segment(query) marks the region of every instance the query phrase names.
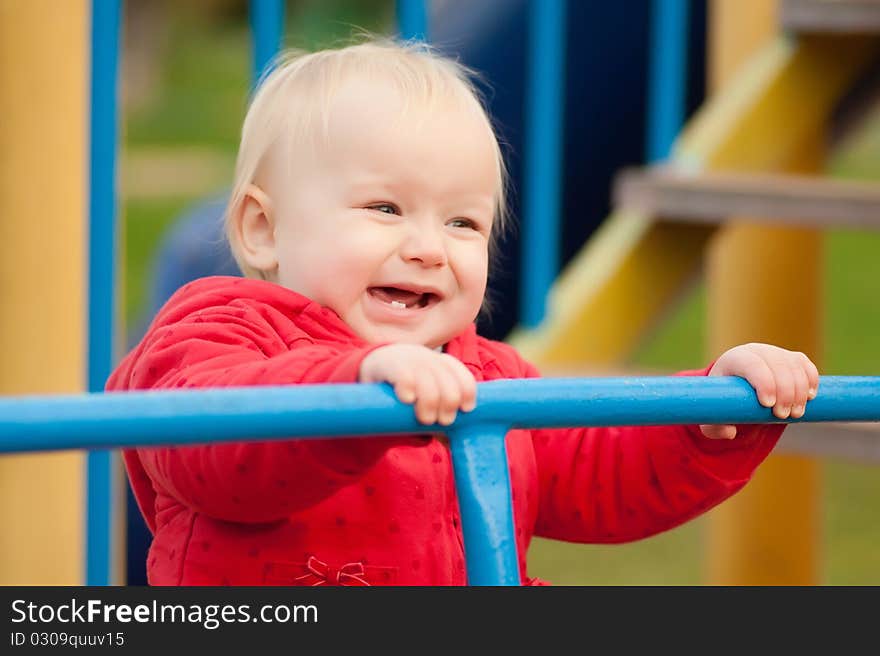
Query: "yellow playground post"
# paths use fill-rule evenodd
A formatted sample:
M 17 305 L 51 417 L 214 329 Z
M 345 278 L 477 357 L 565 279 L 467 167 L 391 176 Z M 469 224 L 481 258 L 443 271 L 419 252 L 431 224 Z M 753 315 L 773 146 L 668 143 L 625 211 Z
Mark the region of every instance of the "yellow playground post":
M 88 0 L 0 1 L 0 104 L 4 118 L 0 122 L 0 208 L 3 255 L 0 259 L 3 311 L 0 315 L 0 348 L 4 365 L 0 368 L 0 394 L 72 393 L 85 391 L 85 309 L 86 245 L 89 12 Z M 83 584 L 84 458 L 80 453 L 0 457 L 0 584 Z
M 769 342 L 806 353 L 821 367 L 821 326 L 822 235 L 818 229 L 751 224 L 746 217 L 736 217 L 717 232 L 707 251 L 708 318 L 707 335 L 709 352 L 718 354 L 736 344 L 754 341 Z M 706 553 L 707 582 L 711 584 L 795 585 L 820 583 L 820 506 L 821 488 L 818 463 L 808 457 L 774 455 L 760 468 L 746 489 L 710 514 Z M 720 90 L 758 49 L 773 41 L 777 28 L 775 0 L 714 0 L 710 7 L 710 88 Z M 822 169 L 822 124 L 817 131 L 803 135 L 790 154 L 780 159 L 778 171 L 817 172 Z M 770 153 L 777 144 L 753 143 L 756 149 L 766 148 Z M 785 111 L 784 101 L 767 111 Z

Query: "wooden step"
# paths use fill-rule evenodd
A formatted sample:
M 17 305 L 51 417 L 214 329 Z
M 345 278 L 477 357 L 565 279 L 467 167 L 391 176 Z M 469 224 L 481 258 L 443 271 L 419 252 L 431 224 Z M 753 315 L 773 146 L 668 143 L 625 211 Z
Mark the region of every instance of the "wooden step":
M 819 458 L 831 458 L 866 464 L 880 464 L 880 423 L 850 423 L 822 422 L 820 423 L 796 423 L 788 427 L 774 452 L 807 455 Z
M 779 23 L 783 30 L 799 33 L 841 33 L 880 34 L 880 0 L 782 0 L 779 10 Z
M 720 223 L 731 217 L 744 217 L 791 225 L 880 229 L 880 183 L 842 181 L 821 177 L 735 173 L 688 174 L 661 167 L 626 169 L 615 179 L 613 195 L 615 203 L 620 209 L 642 213 L 659 219 Z

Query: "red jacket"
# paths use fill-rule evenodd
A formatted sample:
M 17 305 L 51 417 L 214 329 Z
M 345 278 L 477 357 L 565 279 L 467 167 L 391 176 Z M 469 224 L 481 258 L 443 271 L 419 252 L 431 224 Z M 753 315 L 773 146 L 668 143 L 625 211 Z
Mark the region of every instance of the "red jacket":
M 449 451 L 443 440 L 424 435 L 336 440 L 298 440 L 230 443 L 173 448 L 141 448 L 123 453 L 129 478 L 140 508 L 154 537 L 148 559 L 148 581 L 155 585 L 354 584 L 461 585 L 466 583 L 462 536 Z M 742 427 L 733 442 L 708 440 L 695 426 L 512 430 L 507 439 L 521 577 L 527 582 L 526 554 L 532 535 L 584 543 L 626 542 L 661 532 L 697 516 L 739 490 L 776 443 L 783 425 Z M 357 338 L 335 313 L 296 293 L 265 281 L 213 276 L 188 284 L 174 295 L 156 317 L 141 343 L 126 357 L 108 381 L 107 390 L 356 382 L 361 361 L 373 347 Z M 506 344 L 478 337 L 473 326 L 447 344 L 446 351 L 461 360 L 479 381 L 538 376 L 537 371 Z

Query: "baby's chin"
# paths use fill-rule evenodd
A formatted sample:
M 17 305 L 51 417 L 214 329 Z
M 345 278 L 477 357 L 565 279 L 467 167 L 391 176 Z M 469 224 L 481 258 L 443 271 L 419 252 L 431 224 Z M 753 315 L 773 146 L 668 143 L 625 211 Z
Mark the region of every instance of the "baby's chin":
M 442 346 L 448 341 L 433 337 L 421 337 L 417 335 L 399 334 L 399 331 L 377 331 L 371 336 L 362 336 L 368 343 L 375 344 L 381 343 L 386 344 L 403 344 L 420 345 L 429 348 L 437 348 Z
M 428 331 L 417 330 L 404 330 L 399 328 L 373 325 L 361 326 L 348 324 L 359 338 L 371 344 L 408 344 L 421 345 L 430 348 L 442 347 L 449 340 L 440 335 L 432 334 Z

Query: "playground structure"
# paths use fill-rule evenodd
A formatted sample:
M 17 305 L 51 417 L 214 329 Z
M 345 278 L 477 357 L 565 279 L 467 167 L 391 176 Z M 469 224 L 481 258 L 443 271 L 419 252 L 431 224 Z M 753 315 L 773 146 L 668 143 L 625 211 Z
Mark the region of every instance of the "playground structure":
M 547 319 L 538 330 L 512 338 L 521 351 L 544 367 L 611 366 L 625 359 L 704 261 L 709 300 L 708 349 L 713 354 L 747 341 L 765 341 L 804 351 L 821 364 L 820 312 L 821 228 L 844 224 L 875 227 L 880 195 L 876 186 L 837 183 L 814 175 L 807 184 L 790 175 L 822 172 L 825 136 L 834 108 L 877 60 L 879 2 L 789 2 L 739 3 L 722 0 L 712 4 L 710 31 L 710 100 L 685 127 L 663 166 L 623 175 L 616 184 L 617 209 L 555 284 Z M 770 458 L 744 492 L 712 513 L 708 546 L 709 580 L 714 583 L 816 583 L 820 580 L 818 547 L 820 483 L 816 461 L 800 453 Z M 877 440 L 869 431 L 864 439 Z M 801 196 L 805 184 L 812 190 Z
M 610 365 L 621 361 L 692 272 L 712 239 L 709 270 L 713 352 L 743 341 L 776 341 L 816 356 L 819 351 L 816 311 L 819 234 L 811 228 L 764 228 L 755 222 L 724 227 L 680 220 L 706 217 L 706 211 L 661 203 L 659 197 L 681 180 L 666 171 L 622 178 L 618 196 L 622 205 L 638 208 L 615 213 L 554 286 L 547 315 L 536 330 L 522 331 L 512 339 L 540 367 Z M 732 2 L 717 2 L 715 19 L 719 25 L 716 84 L 723 89 L 682 134 L 670 163 L 689 174 L 722 171 L 761 173 L 814 170 L 821 162 L 820 136 L 834 105 L 875 59 L 877 40 L 864 36 L 782 37 L 751 63 L 740 82 L 730 80 L 738 51 L 749 49 L 743 38 L 758 40 L 777 29 L 770 14 L 744 16 Z M 83 115 L 72 112 L 58 128 L 63 149 L 47 170 L 45 161 L 33 162 L 33 146 L 42 123 L 58 120 L 56 102 L 47 102 L 13 125 L 29 127 L 18 136 L 23 163 L 32 163 L 43 176 L 64 178 L 56 193 L 59 229 L 70 231 L 46 259 L 65 273 L 25 284 L 18 272 L 31 270 L 27 259 L 46 252 L 45 231 L 32 225 L 10 225 L 10 243 L 33 243 L 32 249 L 9 253 L 3 280 L 21 282 L 14 325 L 3 325 L 12 365 L 3 392 L 79 392 L 82 364 L 81 333 L 56 338 L 57 326 L 85 325 L 84 309 L 76 304 L 85 276 L 68 246 L 83 242 L 84 217 L 72 222 L 70 208 L 82 200 L 85 139 L 70 139 Z M 799 457 L 770 460 L 747 489 L 723 508 L 760 524 L 754 533 L 769 539 L 759 549 L 770 554 L 785 551 L 785 559 L 767 558 L 776 568 L 770 572 L 743 560 L 755 548 L 747 531 L 721 516 L 714 582 L 815 582 L 818 558 L 810 546 L 815 544 L 817 483 L 814 463 Z M 24 582 L 79 582 L 79 552 L 59 560 L 52 550 L 53 541 L 76 542 L 82 499 L 69 491 L 81 489 L 80 454 L 62 454 L 49 461 L 21 458 L 5 459 L 0 477 L 19 499 L 25 494 L 33 503 L 17 511 L 3 507 L 13 526 L 29 524 L 14 512 L 28 512 L 41 517 L 56 511 L 59 531 L 42 550 L 16 548 L 2 559 L 13 568 L 2 576 Z M 35 58 L 53 78 L 68 72 L 70 106 L 84 109 L 86 45 L 77 41 L 85 31 L 86 7 L 71 4 L 70 13 L 49 20 L 67 54 L 64 71 L 55 71 L 54 49 Z M 875 213 L 879 203 L 871 190 L 829 184 L 832 189 L 818 195 L 837 210 L 856 198 Z M 47 197 L 32 186 L 8 199 L 7 216 L 43 216 L 27 203 Z M 862 414 L 847 416 L 838 405 L 826 414 L 810 412 L 809 420 L 878 420 L 868 397 L 860 400 Z M 792 217 L 800 216 L 777 189 L 791 189 L 790 179 L 761 179 L 759 187 Z M 736 177 L 724 188 L 747 199 L 755 197 L 754 177 Z M 103 281 L 107 303 L 113 300 L 112 273 L 95 269 L 91 289 Z M 37 23 L 46 18 L 46 8 L 35 2 L 21 14 Z M 113 150 L 109 148 L 109 179 L 92 174 L 91 190 L 99 183 L 112 190 Z M 685 180 L 717 195 L 716 179 L 701 176 Z M 770 280 L 791 294 L 754 296 Z M 112 237 L 91 252 L 114 252 L 112 231 L 100 232 L 92 226 L 92 234 Z M 869 17 L 877 15 L 877 2 L 848 2 Z M 804 31 L 806 6 L 829 3 L 787 3 L 800 9 L 798 29 Z M 754 206 L 733 204 L 720 214 L 726 219 Z M 103 122 L 92 112 L 92 152 Z M 35 309 L 30 297 L 38 288 L 46 306 Z M 46 399 L 37 402 L 38 414 L 54 413 Z M 862 31 L 878 24 L 863 17 L 855 23 Z M 798 315 L 800 335 L 783 318 Z M 112 331 L 96 342 L 110 351 Z M 104 381 L 99 369 L 90 368 L 98 389 Z M 755 259 L 753 253 L 758 245 L 773 256 Z M 59 373 L 55 383 L 40 378 L 45 372 Z M 746 281 L 738 261 L 752 264 Z M 729 420 L 750 420 L 748 415 L 729 414 Z M 725 315 L 732 306 L 740 309 L 736 318 Z M 717 409 L 698 416 L 719 419 Z M 845 404 L 847 396 L 822 397 Z M 774 507 L 767 499 L 790 499 Z M 4 43 L 20 45 L 11 33 Z M 21 403 L 5 408 L 14 416 Z M 43 313 L 22 321 L 25 312 Z M 111 303 L 106 325 L 113 325 Z M 115 126 L 114 113 L 103 118 Z M 490 555 L 501 553 L 496 542 Z

